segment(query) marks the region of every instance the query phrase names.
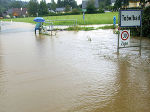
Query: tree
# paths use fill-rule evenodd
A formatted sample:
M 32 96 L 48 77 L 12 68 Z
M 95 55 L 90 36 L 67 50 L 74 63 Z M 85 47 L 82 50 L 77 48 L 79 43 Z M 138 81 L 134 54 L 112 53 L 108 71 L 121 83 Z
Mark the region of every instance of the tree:
M 99 0 L 99 8 L 102 9 L 108 9 L 108 6 L 109 8 L 111 4 L 111 0 Z
M 111 4 L 111 0 L 106 0 L 105 3 L 106 6 L 110 6 Z
M 116 0 L 115 5 L 114 3 L 114 8 L 118 10 L 120 7 L 121 9 L 121 0 Z
M 93 0 L 89 0 L 87 4 L 87 13 L 94 13 L 96 10 L 95 5 L 95 1 Z
M 77 8 L 77 2 L 74 0 L 64 0 L 64 4 L 63 2 L 64 6 L 65 7 L 68 5 L 73 8 Z
M 100 1 L 99 3 L 99 7 L 100 9 L 104 9 L 106 6 L 105 5 L 105 1 Z
M 38 5 L 39 5 L 37 0 L 30 0 L 28 4 L 28 12 L 30 16 L 36 16 L 38 12 Z
M 24 5 L 22 5 L 22 1 L 13 1 L 10 5 L 11 8 L 20 8 Z
M 65 10 L 65 12 L 69 12 L 71 8 L 70 5 L 66 5 Z
M 50 9 L 55 11 L 56 9 L 56 4 L 54 0 L 51 0 L 50 7 Z
M 43 0 L 40 2 L 39 9 L 39 15 L 44 15 L 48 14 L 48 8 L 45 0 Z
M 0 0 L 0 16 L 2 16 L 2 13 L 8 9 L 11 2 L 11 0 Z
M 69 5 L 73 8 L 77 8 L 77 2 L 74 0 L 69 0 Z
M 143 28 L 142 29 L 144 33 L 143 32 L 143 36 L 148 37 L 150 37 L 150 6 L 146 7 L 143 11 L 142 20 L 142 24 Z
M 117 10 L 123 6 L 125 8 L 128 6 L 129 2 L 129 0 L 116 0 L 114 7 L 116 10 L 117 8 Z
M 59 0 L 57 0 L 57 7 L 60 7 L 58 8 L 63 7 L 64 3 L 63 1 Z
M 9 8 L 23 8 L 27 7 L 28 2 L 21 1 L 17 1 L 15 0 L 13 2 L 12 0 L 9 6 Z

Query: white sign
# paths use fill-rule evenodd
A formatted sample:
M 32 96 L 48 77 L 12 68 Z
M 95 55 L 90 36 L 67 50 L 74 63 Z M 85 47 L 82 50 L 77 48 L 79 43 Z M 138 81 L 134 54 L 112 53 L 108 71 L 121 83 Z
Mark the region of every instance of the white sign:
M 130 46 L 130 30 L 120 30 L 119 39 L 119 47 L 126 47 Z
M 120 13 L 120 27 L 126 27 L 137 26 L 141 26 L 141 11 L 139 10 L 121 10 Z

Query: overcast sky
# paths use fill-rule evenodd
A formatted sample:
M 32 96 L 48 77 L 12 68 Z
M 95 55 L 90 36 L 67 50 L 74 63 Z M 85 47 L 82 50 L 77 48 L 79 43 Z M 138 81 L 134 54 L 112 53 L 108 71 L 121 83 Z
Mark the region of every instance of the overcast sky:
M 77 1 L 77 4 L 81 4 L 82 2 L 82 0 L 74 0 Z M 47 4 L 48 3 L 52 0 L 46 0 Z M 29 0 L 21 0 L 24 1 L 31 1 Z M 54 1 L 57 2 L 57 0 Z M 37 0 L 40 1 L 42 0 Z

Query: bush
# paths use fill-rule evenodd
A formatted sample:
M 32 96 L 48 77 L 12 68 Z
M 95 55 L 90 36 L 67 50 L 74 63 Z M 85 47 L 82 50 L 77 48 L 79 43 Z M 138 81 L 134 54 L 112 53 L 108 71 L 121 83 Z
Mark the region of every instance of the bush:
M 104 10 L 100 8 L 98 12 L 100 13 L 104 13 Z
M 148 37 L 150 37 L 150 6 L 146 8 L 143 10 L 143 17 L 142 22 L 143 32 L 143 36 Z
M 80 14 L 81 12 L 77 9 L 76 8 L 72 10 L 72 14 Z
M 143 32 L 142 36 L 146 37 L 150 37 L 150 6 L 145 8 L 144 9 L 142 15 L 142 32 Z M 135 27 L 137 28 L 129 28 L 132 36 L 140 36 L 141 27 L 140 29 L 140 27 Z M 140 8 L 135 8 L 138 9 Z M 132 9 L 131 7 L 130 9 Z

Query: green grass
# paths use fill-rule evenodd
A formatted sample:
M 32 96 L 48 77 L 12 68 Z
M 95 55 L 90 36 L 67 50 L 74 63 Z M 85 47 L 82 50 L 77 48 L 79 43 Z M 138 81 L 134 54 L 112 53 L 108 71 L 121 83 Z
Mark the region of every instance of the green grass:
M 107 25 L 105 26 L 96 28 L 99 29 L 115 29 L 114 25 Z M 117 26 L 116 25 L 116 27 L 117 27 Z
M 79 30 L 87 31 L 94 30 L 94 27 L 80 27 L 76 26 L 74 27 L 70 27 L 65 29 L 65 30 L 70 31 L 81 31 Z
M 54 16 L 42 17 L 46 20 L 50 20 L 63 19 L 77 19 L 77 24 L 80 25 L 86 25 L 101 24 L 113 24 L 113 16 L 116 16 L 117 17 L 117 21 L 118 19 L 118 12 L 106 12 L 108 13 L 96 14 L 85 14 L 85 22 L 84 24 L 83 15 L 70 15 L 58 16 Z M 30 17 L 26 18 L 18 18 L 12 19 L 12 20 L 12 21 L 19 22 L 24 22 L 31 23 L 35 24 L 36 23 L 32 20 L 36 17 Z M 72 21 L 72 23 L 63 21 L 64 22 L 57 22 L 53 24 L 65 25 L 72 24 L 74 23 Z M 11 19 L 3 19 L 5 21 L 10 21 Z M 118 21 L 116 22 L 118 23 Z

